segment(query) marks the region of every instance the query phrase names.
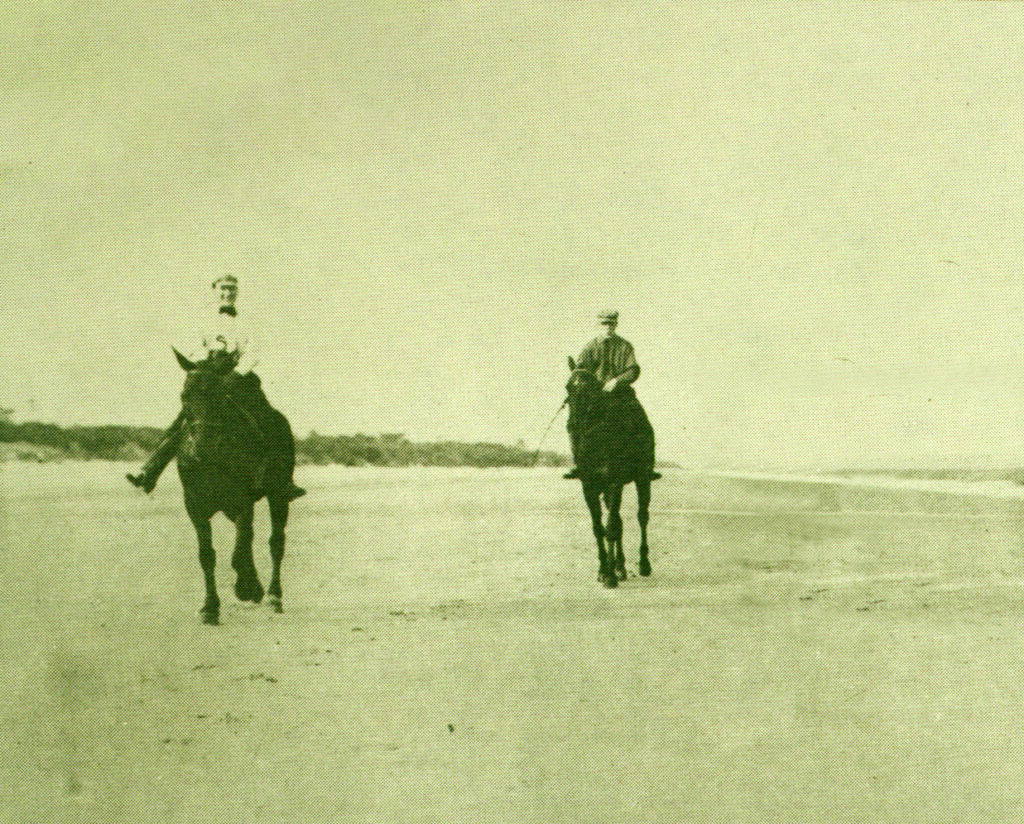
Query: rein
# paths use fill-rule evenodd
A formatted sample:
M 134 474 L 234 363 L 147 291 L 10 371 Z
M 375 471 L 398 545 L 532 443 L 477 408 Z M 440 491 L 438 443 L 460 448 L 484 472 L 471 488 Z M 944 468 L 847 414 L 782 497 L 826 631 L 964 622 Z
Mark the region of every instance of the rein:
M 567 396 L 555 413 L 545 430 L 539 442 L 531 463 L 531 468 L 535 467 L 540 454 L 543 443 L 562 410 L 569 404 L 570 398 Z M 589 434 L 594 431 L 597 427 L 603 425 L 604 421 L 603 419 L 586 430 L 583 434 Z M 573 370 L 577 372 L 586 370 Z
M 542 436 L 538 444 L 538 447 L 532 459 L 531 468 L 535 467 L 540 454 L 542 445 L 550 430 L 561 411 L 565 408 L 569 401 L 568 396 L 562 403 L 549 423 Z

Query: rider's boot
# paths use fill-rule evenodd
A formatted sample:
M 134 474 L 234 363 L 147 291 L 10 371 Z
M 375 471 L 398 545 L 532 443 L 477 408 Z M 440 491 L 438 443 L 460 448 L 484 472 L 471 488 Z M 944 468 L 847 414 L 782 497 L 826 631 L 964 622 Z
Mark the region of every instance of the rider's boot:
M 138 474 L 126 473 L 126 479 L 135 486 L 148 493 L 153 491 L 162 472 L 175 455 L 181 435 L 182 414 L 180 414 L 165 433 L 155 451 L 145 463 Z
M 649 457 L 650 475 L 649 480 L 653 481 L 662 478 L 662 474 L 655 470 L 656 461 L 655 458 L 655 445 L 653 428 L 650 428 Z M 649 421 L 647 426 L 650 426 Z
M 581 478 L 580 470 L 578 466 L 574 466 L 562 476 L 565 479 L 577 479 Z
M 306 490 L 296 485 L 288 472 L 288 477 L 282 477 L 287 470 L 281 471 L 284 467 L 280 467 L 275 471 L 267 472 L 265 467 L 258 477 L 258 486 L 269 496 L 272 490 L 275 490 L 285 498 L 288 503 L 306 494 Z
M 291 476 L 294 465 L 294 457 L 288 458 L 284 456 L 277 455 L 266 457 L 257 469 L 254 479 L 254 489 L 261 491 L 269 496 L 272 491 L 278 491 L 290 502 L 306 494 L 306 490 L 296 485 Z
M 280 489 L 288 503 L 306 494 L 306 490 L 296 485 L 293 480 L 295 461 L 295 444 L 290 425 L 284 415 L 268 406 L 268 413 L 264 419 L 264 440 L 270 445 L 276 456 L 271 459 L 275 467 L 273 476 L 277 478 Z
M 276 490 L 289 502 L 301 497 L 307 493 L 305 489 L 298 486 L 290 478 L 286 480 L 268 481 L 265 486 L 260 485 L 265 492 L 269 496 L 271 490 Z
M 159 473 L 147 470 L 145 466 L 140 473 L 136 474 L 127 473 L 125 477 L 131 483 L 135 486 L 141 488 L 144 492 L 149 493 L 153 491 L 159 476 Z

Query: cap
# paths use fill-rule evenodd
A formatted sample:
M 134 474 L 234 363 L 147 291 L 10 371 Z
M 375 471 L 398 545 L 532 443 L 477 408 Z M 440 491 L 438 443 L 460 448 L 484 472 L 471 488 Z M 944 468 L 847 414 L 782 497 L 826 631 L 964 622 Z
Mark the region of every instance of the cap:
M 212 288 L 216 288 L 222 284 L 229 284 L 237 287 L 238 283 L 237 277 L 231 274 L 226 274 L 216 278 L 212 284 Z
M 600 324 L 612 324 L 618 322 L 618 311 L 614 310 L 605 310 L 598 313 L 598 319 Z

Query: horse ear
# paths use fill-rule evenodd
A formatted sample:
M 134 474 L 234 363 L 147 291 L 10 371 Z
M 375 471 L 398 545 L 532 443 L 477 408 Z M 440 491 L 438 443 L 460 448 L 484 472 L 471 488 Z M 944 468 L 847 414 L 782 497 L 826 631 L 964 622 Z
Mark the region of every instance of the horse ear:
M 197 365 L 191 361 L 175 348 L 172 347 L 177 360 L 182 369 L 186 371 L 191 371 L 195 369 Z
M 570 371 L 575 371 L 576 367 L 576 364 L 574 360 L 570 355 L 568 358 L 568 364 Z

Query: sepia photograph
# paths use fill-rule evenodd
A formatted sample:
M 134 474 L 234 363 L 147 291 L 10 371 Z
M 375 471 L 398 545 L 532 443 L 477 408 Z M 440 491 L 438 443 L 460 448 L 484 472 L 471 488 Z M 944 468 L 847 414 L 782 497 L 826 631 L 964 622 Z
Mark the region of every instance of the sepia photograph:
M 36 0 L 0 9 L 0 572 L 0 820 L 17 823 L 544 824 L 697 824 L 1022 822 L 1024 806 L 1024 3 L 739 3 L 501 0 Z

